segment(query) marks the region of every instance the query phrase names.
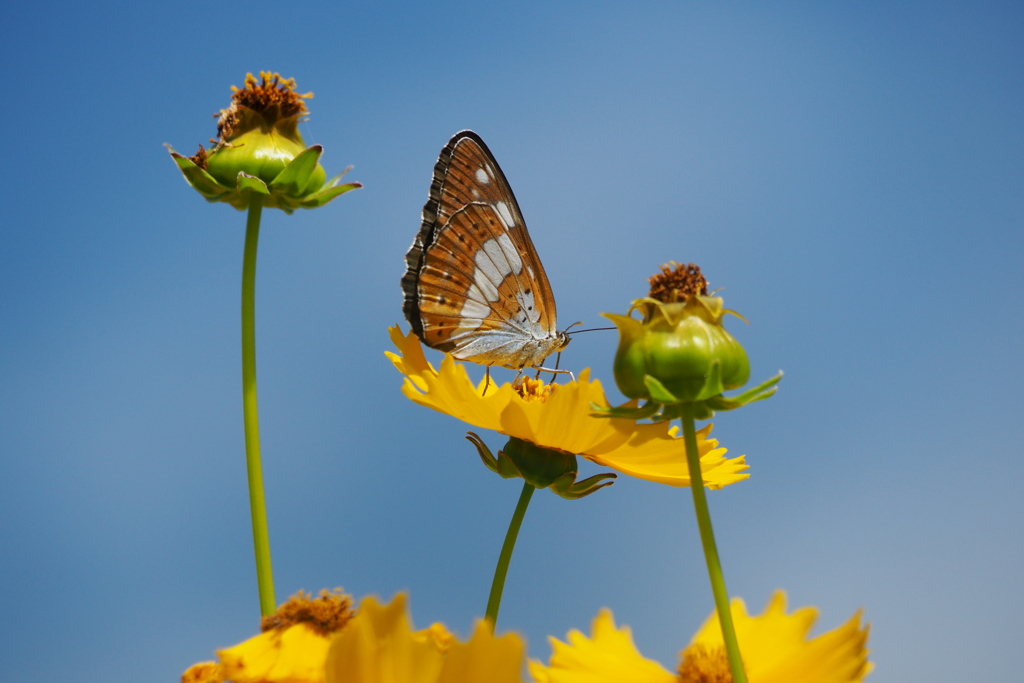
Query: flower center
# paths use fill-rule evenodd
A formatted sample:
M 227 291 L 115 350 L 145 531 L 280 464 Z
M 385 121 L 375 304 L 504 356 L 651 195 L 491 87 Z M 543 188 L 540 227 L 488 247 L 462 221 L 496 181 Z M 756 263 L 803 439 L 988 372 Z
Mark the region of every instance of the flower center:
M 682 660 L 679 669 L 678 683 L 733 683 L 725 649 L 721 647 L 710 648 L 699 644 L 695 644 L 687 647 L 682 656 Z
M 521 377 L 513 383 L 513 390 L 522 398 L 527 401 L 534 402 L 545 402 L 554 390 L 556 385 L 552 384 L 545 384 L 542 380 L 525 377 Z
M 306 113 L 308 110 L 303 100 L 313 97 L 313 93 L 298 94 L 295 90 L 296 84 L 295 79 L 284 79 L 276 72 L 260 72 L 260 80 L 250 73 L 246 75 L 244 87 L 240 89 L 233 85 L 232 105 L 219 113 L 218 134 L 220 141 L 225 142 L 234 136 L 239 118 L 238 107 L 242 106 L 261 114 L 268 124 L 272 125 L 279 120 Z
M 650 298 L 666 303 L 686 302 L 693 295 L 707 295 L 707 281 L 696 264 L 681 265 L 673 261 L 668 264 L 660 266 L 662 272 L 648 279 L 650 286 Z
M 342 628 L 353 616 L 350 598 L 338 589 L 331 591 L 321 590 L 319 597 L 314 599 L 307 593 L 300 591 L 281 605 L 273 615 L 263 617 L 260 630 L 264 632 L 277 628 L 284 628 L 301 623 L 307 624 L 318 634 L 328 636 Z

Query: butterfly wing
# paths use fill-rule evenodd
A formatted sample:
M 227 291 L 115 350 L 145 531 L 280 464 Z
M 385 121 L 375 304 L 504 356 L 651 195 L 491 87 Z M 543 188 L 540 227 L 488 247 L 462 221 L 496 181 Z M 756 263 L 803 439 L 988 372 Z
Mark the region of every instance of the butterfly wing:
M 405 314 L 415 332 L 424 343 L 461 359 L 516 368 L 539 365 L 547 355 L 565 346 L 568 337 L 557 331 L 555 304 L 549 284 L 508 181 L 482 139 L 470 130 L 455 134 L 439 155 L 420 232 L 406 256 L 407 270 L 402 280 Z

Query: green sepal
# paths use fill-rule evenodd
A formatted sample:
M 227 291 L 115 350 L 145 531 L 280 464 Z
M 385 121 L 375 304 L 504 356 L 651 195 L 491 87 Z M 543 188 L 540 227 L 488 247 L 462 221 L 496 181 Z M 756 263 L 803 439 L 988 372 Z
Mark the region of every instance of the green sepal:
M 652 421 L 657 422 L 671 421 L 672 420 L 681 417 L 683 410 L 686 403 L 679 403 L 667 405 L 663 405 L 657 414 L 652 419 Z
M 479 455 L 485 466 L 493 472 L 497 473 L 503 478 L 523 478 L 523 476 L 514 462 L 501 451 L 499 451 L 497 459 L 478 435 L 472 432 L 467 432 L 466 439 L 473 443 L 477 450 Z
M 721 361 L 715 358 L 711 363 L 705 382 L 696 398 L 693 400 L 698 401 L 706 400 L 714 396 L 720 395 L 726 389 L 722 380 Z
M 684 407 L 691 406 L 694 419 L 701 420 L 711 419 L 716 411 L 734 410 L 754 402 L 769 398 L 776 393 L 783 374 L 781 370 L 777 375 L 757 386 L 734 397 L 727 397 L 720 393 L 703 399 L 691 401 L 679 401 L 655 378 L 645 374 L 644 380 L 652 397 L 651 401 L 638 408 L 631 407 L 628 403 L 618 407 L 606 408 L 592 404 L 593 416 L 598 417 L 628 419 L 637 421 L 647 419 L 657 423 L 682 418 Z M 716 364 L 707 383 L 712 386 L 719 381 Z M 658 396 L 668 400 L 660 402 Z
M 643 380 L 652 402 L 663 404 L 676 404 L 680 402 L 658 379 L 645 373 Z
M 251 192 L 270 197 L 271 193 L 266 183 L 262 180 L 255 176 L 247 174 L 243 172 L 239 172 L 237 178 L 237 188 L 239 192 Z
M 299 203 L 300 208 L 317 208 L 328 203 L 337 197 L 349 191 L 363 187 L 361 183 L 355 182 L 346 184 L 329 187 L 316 193 Z
M 202 195 L 209 201 L 217 201 L 232 190 L 230 188 L 222 185 L 206 171 L 198 166 L 190 159 L 176 152 L 169 145 L 165 145 L 168 149 L 176 164 L 190 186 Z
M 715 412 L 708 407 L 708 401 L 697 401 L 689 403 L 684 402 L 673 405 L 664 406 L 662 410 L 654 419 L 655 422 L 668 421 L 683 418 L 684 410 L 689 404 L 693 412 L 694 419 L 699 420 L 711 419 Z
M 691 402 L 695 403 L 710 399 L 721 394 L 725 390 L 721 376 L 721 362 L 715 358 L 711 363 L 703 385 L 698 393 Z M 653 402 L 665 405 L 674 405 L 686 402 L 673 395 L 655 376 L 644 374 L 644 383 Z
M 709 405 L 709 401 L 699 402 L 694 405 L 693 415 L 695 420 L 704 420 L 711 419 L 714 415 L 714 410 L 711 409 Z M 678 417 L 682 417 L 681 413 Z
M 321 145 L 313 145 L 302 152 L 292 159 L 269 185 L 274 192 L 291 197 L 298 197 L 305 193 L 323 150 Z
M 335 187 L 338 183 L 341 178 L 355 167 L 352 165 L 348 165 L 342 172 L 330 179 L 325 182 L 320 189 L 325 189 Z M 358 183 L 353 183 L 356 185 L 361 185 Z
M 478 435 L 472 432 L 468 432 L 465 438 L 475 446 L 484 465 L 493 472 L 498 472 L 497 465 L 497 461 L 490 450 Z
M 597 417 L 617 419 L 640 420 L 647 419 L 655 415 L 662 406 L 658 403 L 653 401 L 649 401 L 639 407 L 631 407 L 628 403 L 618 407 L 611 407 L 605 408 L 591 402 L 592 416 Z
M 555 481 L 550 487 L 553 492 L 567 500 L 576 500 L 587 496 L 606 486 L 610 486 L 618 476 L 614 473 L 604 473 L 592 476 L 579 482 L 575 482 L 575 474 L 567 473 Z
M 477 434 L 468 431 L 466 438 L 475 446 L 482 461 L 487 468 L 505 478 L 521 478 L 535 488 L 549 488 L 557 495 L 566 499 L 573 500 L 587 496 L 612 483 L 617 476 L 613 473 L 602 473 L 577 482 L 578 468 L 576 455 L 539 446 L 511 436 L 503 449 L 495 456 Z
M 709 398 L 706 402 L 711 409 L 718 411 L 726 411 L 742 407 L 751 403 L 769 398 L 777 392 L 777 386 L 783 375 L 781 370 L 777 375 L 757 386 L 734 397 L 727 397 L 720 395 Z
M 315 145 L 302 151 L 287 164 L 269 184 L 256 176 L 239 171 L 234 188 L 224 185 L 205 169 L 199 167 L 189 158 L 177 153 L 170 145 L 165 145 L 188 183 L 209 202 L 224 202 L 239 210 L 247 210 L 256 194 L 265 208 L 279 208 L 289 215 L 299 208 L 309 209 L 321 207 L 343 194 L 362 187 L 361 183 L 355 182 L 342 185 L 337 184 L 341 177 L 350 170 L 350 166 L 326 183 L 319 183 L 318 178 L 324 174 L 318 162 L 323 150 L 321 146 Z

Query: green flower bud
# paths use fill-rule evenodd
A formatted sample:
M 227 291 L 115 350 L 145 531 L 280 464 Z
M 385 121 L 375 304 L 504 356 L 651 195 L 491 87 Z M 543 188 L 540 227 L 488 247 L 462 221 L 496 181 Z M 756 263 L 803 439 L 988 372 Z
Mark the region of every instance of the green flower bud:
M 684 406 L 691 405 L 696 419 L 709 419 L 715 411 L 730 410 L 773 395 L 782 373 L 737 396 L 725 397 L 723 391 L 743 386 L 749 378 L 750 368 L 745 350 L 723 327 L 722 320 L 727 313 L 742 317 L 724 308 L 722 298 L 707 295 L 707 282 L 695 264 L 684 266 L 673 263 L 651 279 L 650 297 L 635 300 L 627 314 L 602 314 L 615 324 L 621 335 L 613 366 L 615 380 L 620 391 L 631 399 L 644 399 L 648 402 L 638 408 L 634 402 L 614 408 L 595 407 L 595 414 L 610 418 L 668 420 L 681 416 Z M 642 313 L 639 320 L 631 315 L 634 310 Z
M 244 89 L 234 88 L 231 105 L 219 113 L 218 136 L 213 149 L 208 151 L 201 146 L 195 156 L 185 158 L 168 146 L 172 156 L 190 185 L 211 202 L 224 201 L 239 209 L 246 209 L 254 201 L 291 213 L 297 208 L 315 208 L 350 190 L 362 187 L 359 183 L 337 184 L 343 173 L 328 181 L 319 160 L 323 150 L 317 145 L 307 148 L 298 130 L 298 123 L 308 112 L 304 100 L 312 97 L 312 93 L 300 94 L 296 93 L 294 79 L 282 79 L 277 73 L 261 72 L 259 80 L 247 73 Z
M 230 136 L 206 158 L 206 170 L 218 181 L 227 185 L 234 183 L 240 171 L 254 176 L 268 183 L 272 182 L 292 160 L 306 149 L 297 127 L 300 118 L 305 112 L 274 120 L 273 116 L 279 112 L 277 107 L 262 112 L 234 104 L 222 113 L 220 127 L 232 131 Z M 322 185 L 326 178 L 326 173 L 318 162 L 310 179 L 311 183 Z M 222 123 L 226 117 L 231 120 L 229 124 Z
M 722 326 L 721 319 L 727 311 L 723 310 L 721 297 L 693 296 L 684 303 L 665 303 L 649 298 L 635 300 L 631 310 L 639 310 L 643 317 L 642 321 L 627 315 L 603 314 L 619 328 L 620 340 L 614 363 L 614 376 L 621 392 L 631 398 L 652 398 L 649 378 L 653 378 L 676 399 L 661 403 L 703 400 L 724 390 L 742 386 L 749 378 L 749 364 L 745 351 Z
M 734 313 L 725 309 L 721 298 L 707 295 L 707 284 L 698 267 L 691 266 L 662 267 L 662 273 L 651 279 L 651 297 L 635 300 L 627 315 L 603 314 L 619 328 L 620 341 L 614 362 L 614 375 L 620 391 L 630 398 L 649 399 L 662 404 L 702 401 L 747 383 L 750 372 L 748 359 L 743 347 L 723 328 L 722 319 L 726 313 Z M 636 309 L 643 318 L 638 320 L 630 315 Z

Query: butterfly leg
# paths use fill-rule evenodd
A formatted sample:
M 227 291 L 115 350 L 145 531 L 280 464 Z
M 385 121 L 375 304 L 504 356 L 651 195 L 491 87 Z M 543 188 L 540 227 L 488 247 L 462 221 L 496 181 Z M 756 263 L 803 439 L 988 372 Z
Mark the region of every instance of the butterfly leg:
M 485 382 L 483 391 L 482 396 L 486 396 L 490 383 L 490 366 L 486 366 L 485 371 Z
M 540 367 L 536 367 L 537 372 L 537 376 L 538 380 L 541 372 L 549 372 L 555 375 L 562 374 L 566 374 L 570 376 L 571 380 L 575 383 L 576 379 L 572 371 L 567 370 L 555 369 Z
M 560 368 L 561 350 L 556 355 L 555 369 Z M 550 381 L 554 383 L 557 378 L 556 373 L 552 373 L 552 377 Z M 540 373 L 538 370 L 538 380 Z M 573 382 L 575 379 L 573 376 Z

